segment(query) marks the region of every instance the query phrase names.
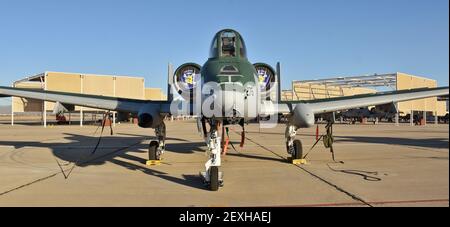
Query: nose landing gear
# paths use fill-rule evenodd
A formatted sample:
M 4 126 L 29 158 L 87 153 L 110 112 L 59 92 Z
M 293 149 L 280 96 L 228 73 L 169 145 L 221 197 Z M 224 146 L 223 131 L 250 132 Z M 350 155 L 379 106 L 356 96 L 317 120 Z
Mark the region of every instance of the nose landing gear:
M 223 172 L 220 172 L 218 166 L 212 166 L 209 168 L 209 172 L 207 175 L 206 172 L 199 173 L 203 179 L 204 184 L 212 191 L 218 191 L 219 187 L 223 187 Z M 208 178 L 209 176 L 209 180 Z
M 207 154 L 209 158 L 205 164 L 206 171 L 199 174 L 203 179 L 204 183 L 208 186 L 211 191 L 217 191 L 221 185 L 223 187 L 223 174 L 218 170 L 221 165 L 221 139 L 218 132 L 218 123 L 215 119 L 210 119 L 209 124 L 210 122 L 210 132 L 208 132 L 205 138 L 207 146 Z

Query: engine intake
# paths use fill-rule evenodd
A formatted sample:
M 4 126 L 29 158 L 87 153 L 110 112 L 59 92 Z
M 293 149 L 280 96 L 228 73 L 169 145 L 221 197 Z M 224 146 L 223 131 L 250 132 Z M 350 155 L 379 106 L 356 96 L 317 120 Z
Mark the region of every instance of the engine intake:
M 173 78 L 175 88 L 177 91 L 177 93 L 181 95 L 184 99 L 188 100 L 192 99 L 193 90 L 197 85 L 198 80 L 199 82 L 201 66 L 195 63 L 185 63 L 177 68 L 174 74 L 174 80 Z
M 272 100 L 271 97 L 270 97 L 275 84 L 277 82 L 275 70 L 269 65 L 265 63 L 256 63 L 252 66 L 254 66 L 257 74 L 257 82 L 258 82 L 261 94 L 262 95 L 268 100 Z

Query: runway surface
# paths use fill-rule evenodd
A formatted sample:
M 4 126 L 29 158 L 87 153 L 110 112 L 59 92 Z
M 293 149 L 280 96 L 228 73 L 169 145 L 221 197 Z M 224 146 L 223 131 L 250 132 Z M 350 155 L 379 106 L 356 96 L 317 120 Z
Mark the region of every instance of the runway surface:
M 224 186 L 217 192 L 208 191 L 199 177 L 199 171 L 203 171 L 206 159 L 204 142 L 197 132 L 196 125 L 193 121 L 167 122 L 168 137 L 167 148 L 160 166 L 146 166 L 147 150 L 150 139 L 154 138 L 154 131 L 127 124 L 116 125 L 113 137 L 107 129 L 96 153 L 91 155 L 99 136 L 96 126 L 57 126 L 51 127 L 15 125 L 0 125 L 0 206 L 445 206 L 449 207 L 449 125 L 412 126 L 407 125 L 395 126 L 391 124 L 367 125 L 334 125 L 336 159 L 345 164 L 333 163 L 329 152 L 320 142 L 308 156 L 308 164 L 299 166 L 287 163 L 284 138 L 284 124 L 272 129 L 259 129 L 257 125 L 247 125 L 247 139 L 243 148 L 239 147 L 241 128 L 231 127 L 230 136 L 236 148 L 236 152 L 230 145 L 227 155 L 223 157 Z M 315 128 L 299 130 L 298 138 L 302 140 L 306 153 L 315 141 Z M 322 134 L 324 125 L 320 125 Z

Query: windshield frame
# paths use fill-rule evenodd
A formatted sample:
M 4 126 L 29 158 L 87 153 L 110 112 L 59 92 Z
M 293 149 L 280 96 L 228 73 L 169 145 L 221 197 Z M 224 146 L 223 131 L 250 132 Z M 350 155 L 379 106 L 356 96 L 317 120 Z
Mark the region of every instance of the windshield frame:
M 247 59 L 247 52 L 245 43 L 241 35 L 236 31 L 228 29 L 220 31 L 216 34 L 212 40 L 210 47 L 209 59 L 210 58 L 217 58 L 221 57 L 228 58 L 242 58 Z M 228 33 L 233 33 L 235 38 L 234 43 L 234 55 L 232 56 L 223 53 L 223 48 L 222 50 L 223 45 L 222 40 L 225 34 L 230 34 Z

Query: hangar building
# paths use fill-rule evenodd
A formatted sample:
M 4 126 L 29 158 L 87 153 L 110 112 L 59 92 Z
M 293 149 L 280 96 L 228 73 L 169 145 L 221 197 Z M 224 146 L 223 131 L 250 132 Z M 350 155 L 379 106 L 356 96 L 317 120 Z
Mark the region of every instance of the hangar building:
M 397 72 L 388 74 L 350 77 L 340 77 L 323 79 L 295 81 L 292 82 L 292 90 L 285 90 L 281 92 L 282 100 L 310 100 L 364 94 L 369 94 L 379 91 L 376 89 L 381 87 L 385 90 L 399 90 L 421 88 L 432 88 L 437 87 L 437 81 L 428 78 L 411 75 L 404 73 Z M 423 99 L 396 103 L 398 113 L 405 115 L 409 114 L 411 117 L 415 114 L 422 113 L 425 120 L 427 116 L 444 116 L 448 112 L 446 100 L 440 102 L 437 97 Z

